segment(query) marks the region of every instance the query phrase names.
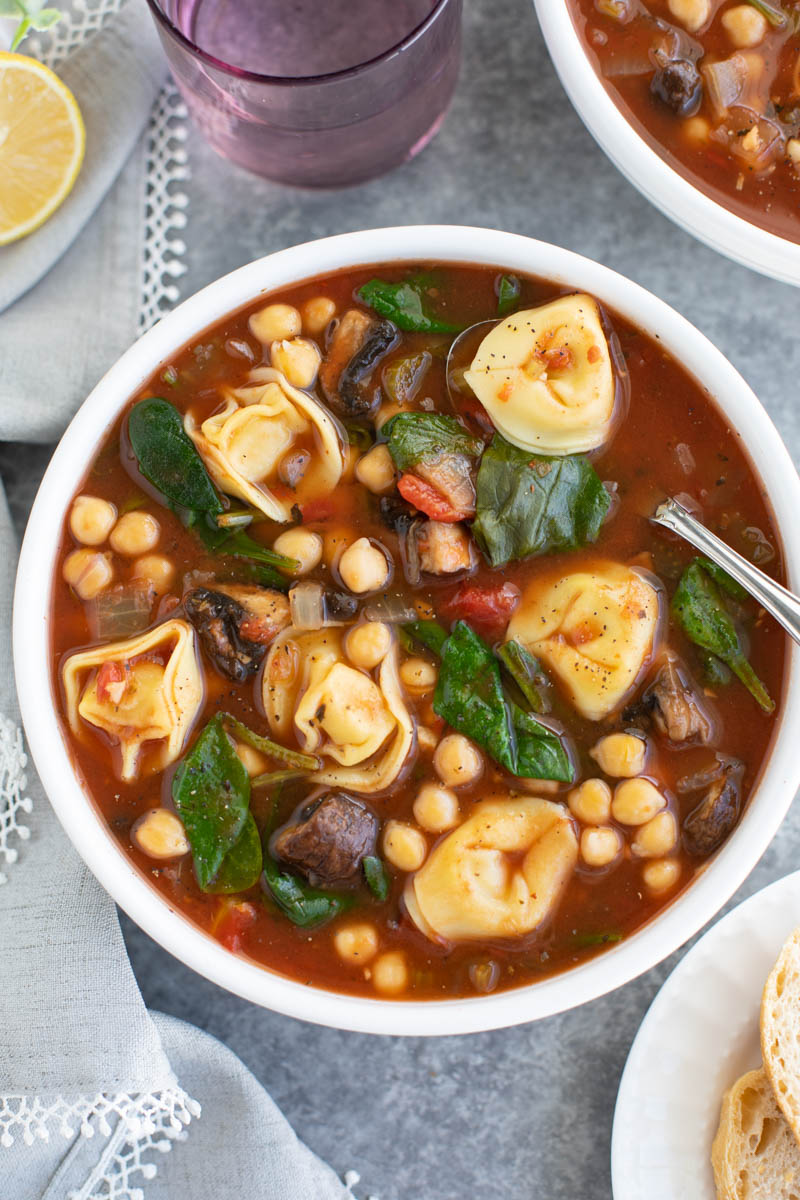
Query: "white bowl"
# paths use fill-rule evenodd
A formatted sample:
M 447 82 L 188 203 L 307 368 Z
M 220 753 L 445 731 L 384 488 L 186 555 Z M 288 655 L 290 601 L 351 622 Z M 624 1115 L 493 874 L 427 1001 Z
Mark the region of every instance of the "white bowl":
M 584 124 L 610 159 L 639 191 L 679 226 L 711 247 L 737 262 L 783 282 L 800 286 L 800 244 L 786 240 L 743 219 L 710 198 L 664 160 L 636 130 L 607 91 L 586 52 L 565 0 L 533 0 L 541 28 L 552 59 L 562 83 Z
M 290 248 L 238 269 L 188 299 L 139 340 L 103 378 L 79 410 L 57 448 L 37 495 L 21 551 L 14 608 L 14 651 L 22 715 L 35 764 L 60 821 L 92 872 L 121 907 L 157 942 L 200 974 L 252 1002 L 313 1022 L 356 1031 L 408 1035 L 445 1035 L 487 1030 L 541 1018 L 585 1002 L 623 984 L 662 960 L 712 918 L 752 869 L 780 825 L 800 782 L 800 758 L 796 751 L 796 731 L 800 725 L 800 681 L 797 649 L 790 649 L 787 686 L 773 749 L 740 823 L 718 855 L 677 900 L 637 933 L 593 960 L 562 974 L 525 987 L 489 996 L 437 1002 L 398 1002 L 349 996 L 300 984 L 233 955 L 171 908 L 123 853 L 76 778 L 55 708 L 50 661 L 51 585 L 64 511 L 109 426 L 146 379 L 184 343 L 221 318 L 265 292 L 344 267 L 394 261 L 473 262 L 526 272 L 591 293 L 658 339 L 707 388 L 740 436 L 765 484 L 782 535 L 791 584 L 800 584 L 800 482 L 779 436 L 751 390 L 718 350 L 680 315 L 634 283 L 601 266 L 565 250 L 516 235 L 466 227 L 421 226 L 352 233 Z

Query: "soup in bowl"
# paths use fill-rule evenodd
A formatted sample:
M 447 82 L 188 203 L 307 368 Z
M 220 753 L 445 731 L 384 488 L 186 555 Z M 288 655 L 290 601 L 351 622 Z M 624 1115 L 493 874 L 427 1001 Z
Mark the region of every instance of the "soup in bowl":
M 760 0 L 570 0 L 563 4 L 536 3 L 540 21 L 554 64 L 582 119 L 611 159 L 651 201 L 687 230 L 735 260 L 787 282 L 800 283 L 800 90 L 800 27 L 795 4 Z
M 350 235 L 284 252 L 228 276 L 172 313 L 114 368 L 76 417 L 50 467 L 31 519 L 20 566 L 15 636 L 22 710 L 37 765 L 67 830 L 101 881 L 147 931 L 197 969 L 249 998 L 315 1021 L 384 1032 L 456 1032 L 530 1019 L 608 990 L 674 948 L 721 905 L 765 846 L 792 797 L 797 771 L 786 740 L 791 662 L 784 634 L 723 574 L 647 521 L 664 495 L 676 495 L 727 541 L 783 581 L 797 551 L 772 514 L 796 500 L 797 480 L 779 439 L 743 382 L 694 329 L 634 285 L 565 251 L 489 231 L 424 228 Z M 41 609 L 19 602 L 35 577 L 47 579 Z M 769 462 L 782 487 L 768 493 L 758 474 Z M 50 672 L 31 684 L 30 655 Z

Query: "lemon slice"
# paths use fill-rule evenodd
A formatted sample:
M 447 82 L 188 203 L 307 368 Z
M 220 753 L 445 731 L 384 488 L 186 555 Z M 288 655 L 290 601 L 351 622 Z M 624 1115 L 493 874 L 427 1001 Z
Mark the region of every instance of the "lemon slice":
M 51 216 L 69 193 L 79 172 L 85 149 L 85 128 L 78 105 L 73 95 L 51 70 L 29 57 L 11 53 L 0 53 L 0 245 L 14 241 L 32 232 Z

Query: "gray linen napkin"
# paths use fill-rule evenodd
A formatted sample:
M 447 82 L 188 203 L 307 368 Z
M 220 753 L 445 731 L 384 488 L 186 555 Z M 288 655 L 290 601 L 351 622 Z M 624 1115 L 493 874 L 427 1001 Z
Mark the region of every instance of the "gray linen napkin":
M 35 776 L 26 780 L 10 654 L 11 603 L 17 552 L 5 496 L 0 494 L 0 1200 L 175 1200 L 235 1196 L 237 1200 L 352 1200 L 351 1192 L 296 1137 L 269 1097 L 236 1057 L 208 1035 L 171 1018 L 147 1014 L 128 961 L 113 904 L 90 875 L 62 831 Z M 163 71 L 143 2 L 131 0 L 125 10 L 61 71 L 77 92 L 94 143 L 82 187 L 46 227 L 26 242 L 0 251 L 0 306 L 11 304 L 0 316 L 0 440 L 47 441 L 59 435 L 85 393 L 135 334 L 139 311 L 145 167 L 142 143 L 114 182 L 141 129 Z M 111 193 L 82 234 L 67 247 L 111 187 Z

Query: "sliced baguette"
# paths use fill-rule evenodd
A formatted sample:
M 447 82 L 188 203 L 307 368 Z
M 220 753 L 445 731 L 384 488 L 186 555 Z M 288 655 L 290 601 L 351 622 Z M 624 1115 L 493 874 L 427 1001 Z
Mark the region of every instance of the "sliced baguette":
M 717 1191 L 717 1200 L 800 1200 L 800 1146 L 776 1103 L 770 1083 L 763 1069 L 759 1068 L 739 1078 L 724 1096 L 718 1130 L 712 1148 L 712 1163 Z
M 764 1067 L 773 1089 L 778 1104 L 797 1137 L 800 1138 L 800 929 L 796 929 L 787 939 L 766 982 L 763 993 L 760 1020 L 761 1042 Z

